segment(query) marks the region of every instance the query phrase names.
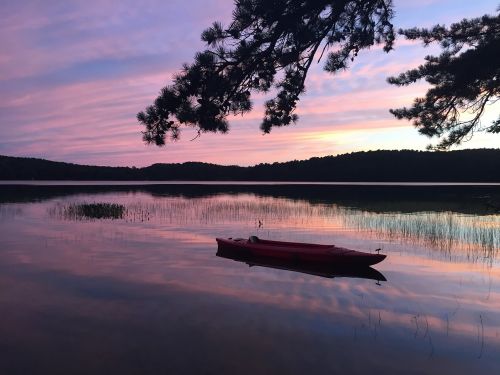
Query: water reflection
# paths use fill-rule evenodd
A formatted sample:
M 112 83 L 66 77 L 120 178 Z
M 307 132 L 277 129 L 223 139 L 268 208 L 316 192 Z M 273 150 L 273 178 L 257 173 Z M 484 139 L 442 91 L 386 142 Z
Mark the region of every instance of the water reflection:
M 451 212 L 429 212 L 378 214 L 350 210 L 350 212 L 342 214 L 344 222 L 349 226 L 363 230 L 367 230 L 380 236 L 397 241 L 404 241 L 414 243 L 422 243 L 428 246 L 442 250 L 448 253 L 458 252 L 459 250 L 466 251 L 469 257 L 473 260 L 485 259 L 491 261 L 496 257 L 500 246 L 500 215 L 489 215 L 479 216 L 459 214 Z
M 137 194 L 143 194 L 155 197 L 177 197 L 194 198 L 209 197 L 224 194 L 251 194 L 260 197 L 286 198 L 292 200 L 301 200 L 313 203 L 336 204 L 340 206 L 358 209 L 371 212 L 415 212 L 430 211 L 434 212 L 445 211 L 475 215 L 498 214 L 500 209 L 500 186 L 359 186 L 303 185 L 221 185 L 177 184 L 173 185 L 98 186 L 84 185 L 58 186 L 0 185 L 0 203 L 35 202 L 64 197 L 95 194 L 101 196 L 124 193 L 132 195 Z
M 301 263 L 279 259 L 260 257 L 249 254 L 239 254 L 233 251 L 226 251 L 218 248 L 216 255 L 220 257 L 245 263 L 250 267 L 258 266 L 302 273 L 328 278 L 343 277 L 369 279 L 379 281 L 387 281 L 383 274 L 371 267 L 350 267 L 346 266 L 342 267 L 321 264 Z
M 133 201 L 121 200 L 116 203 L 106 203 L 107 206 L 121 208 L 120 213 L 122 219 L 129 222 L 144 222 L 150 221 L 171 225 L 215 225 L 239 223 L 246 226 L 251 225 L 261 232 L 269 234 L 280 229 L 296 229 L 312 227 L 322 231 L 342 228 L 346 230 L 357 230 L 360 236 L 374 235 L 376 239 L 387 239 L 392 242 L 416 244 L 421 244 L 439 250 L 447 257 L 451 255 L 467 257 L 472 261 L 482 261 L 492 263 L 497 256 L 500 248 L 500 215 L 467 215 L 449 211 L 402 213 L 377 213 L 348 208 L 336 204 L 310 203 L 306 201 L 267 197 L 259 197 L 253 194 L 219 195 L 199 198 L 167 197 L 159 198 L 140 194 L 134 196 Z M 75 220 L 88 218 L 84 215 L 75 215 L 76 208 L 90 206 L 86 203 L 62 203 L 58 202 L 49 209 L 49 215 L 54 218 Z
M 336 196 L 318 200 L 249 192 L 179 195 L 137 190 L 81 192 L 59 195 L 47 190 L 43 199 L 37 193 L 25 202 L 0 203 L 0 374 L 60 373 L 83 374 L 230 373 L 317 374 L 413 373 L 497 374 L 500 352 L 500 269 L 496 250 L 485 255 L 489 260 L 474 259 L 470 254 L 482 254 L 481 245 L 471 240 L 471 228 L 498 228 L 498 216 L 486 211 L 469 218 L 477 204 L 464 202 L 468 212 L 440 209 L 460 205 L 446 200 L 435 210 L 406 211 L 376 210 L 380 202 L 337 200 Z M 267 264 L 258 260 L 231 261 L 216 255 L 215 237 L 245 237 L 251 234 L 281 240 L 326 243 L 368 251 L 382 246 L 389 257 L 377 267 L 388 279 L 380 287 L 369 279 L 342 277 L 332 280 L 330 271 L 288 269 L 289 265 Z M 125 209 L 122 219 L 70 219 L 58 214 L 71 205 L 93 202 L 122 205 Z M 443 252 L 438 245 L 410 233 L 414 227 L 437 225 L 444 222 L 452 225 L 437 235 L 456 234 L 460 245 Z

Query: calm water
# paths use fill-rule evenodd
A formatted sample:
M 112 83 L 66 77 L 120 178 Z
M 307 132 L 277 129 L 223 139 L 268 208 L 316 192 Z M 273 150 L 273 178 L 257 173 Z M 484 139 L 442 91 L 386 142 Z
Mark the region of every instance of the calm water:
M 0 374 L 222 374 L 369 374 L 499 374 L 500 366 L 500 190 L 499 186 L 273 186 L 174 185 L 170 186 L 11 186 L 0 186 Z M 323 271 L 322 276 L 282 269 L 283 265 L 253 265 L 216 255 L 215 237 L 246 237 L 252 235 L 272 239 L 335 244 L 370 252 L 379 247 L 389 257 L 374 267 L 384 276 L 369 278 L 365 275 L 336 276 Z M 85 207 L 99 208 L 89 214 Z

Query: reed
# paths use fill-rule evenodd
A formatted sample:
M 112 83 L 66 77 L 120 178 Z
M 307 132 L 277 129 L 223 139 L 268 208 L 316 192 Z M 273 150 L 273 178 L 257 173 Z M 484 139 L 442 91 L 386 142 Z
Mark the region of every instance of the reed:
M 72 204 L 56 207 L 57 213 L 66 219 L 79 220 L 84 219 L 123 219 L 126 213 L 126 209 L 124 205 L 113 203 L 75 203 Z
M 419 243 L 443 250 L 450 251 L 456 248 L 464 248 L 470 250 L 478 248 L 484 250 L 474 255 L 490 257 L 500 249 L 500 215 L 486 215 L 482 216 L 458 214 L 451 212 L 426 212 L 404 213 L 374 213 L 351 210 L 343 215 L 344 222 L 349 226 L 365 231 L 374 232 L 385 238 L 407 242 Z
M 62 218 L 77 220 L 82 219 L 123 219 L 129 222 L 151 222 L 173 225 L 230 225 L 238 223 L 246 227 L 253 226 L 285 230 L 354 230 L 395 242 L 418 243 L 445 251 L 451 254 L 461 250 L 467 250 L 467 255 L 475 258 L 484 257 L 490 260 L 494 259 L 500 248 L 500 215 L 467 215 L 449 211 L 395 212 L 384 212 L 366 211 L 333 204 L 312 204 L 306 201 L 278 198 L 260 197 L 250 194 L 223 195 L 199 198 L 166 197 L 150 200 L 134 200 L 125 206 L 114 203 L 77 203 L 61 206 L 56 210 Z

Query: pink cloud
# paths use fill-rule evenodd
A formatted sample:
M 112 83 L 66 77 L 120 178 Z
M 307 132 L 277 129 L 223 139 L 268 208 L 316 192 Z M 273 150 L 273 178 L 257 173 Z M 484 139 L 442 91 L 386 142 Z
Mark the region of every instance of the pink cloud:
M 425 92 L 425 84 L 402 88 L 386 84 L 386 77 L 416 66 L 430 50 L 403 40 L 398 40 L 399 48 L 386 55 L 377 47 L 361 53 L 349 70 L 336 75 L 322 72 L 322 62 L 312 68 L 306 82 L 307 92 L 298 103 L 297 112 L 300 116 L 299 124 L 274 130 L 264 137 L 258 128 L 264 113 L 264 95 L 256 95 L 254 110 L 243 117 L 230 117 L 231 132 L 225 135 L 204 134 L 194 142 L 188 141 L 195 135 L 189 130 L 184 131 L 182 140 L 168 145 L 163 149 L 145 146 L 141 140 L 141 127 L 135 120 L 136 113 L 152 103 L 160 89 L 171 81 L 172 74 L 202 46 L 199 33 L 215 19 L 229 20 L 231 9 L 225 1 L 211 1 L 210 6 L 198 7 L 186 2 L 159 3 L 152 0 L 138 5 L 108 0 L 98 7 L 90 7 L 87 1 L 75 2 L 62 9 L 58 2 L 44 4 L 43 9 L 31 3 L 15 3 L 0 27 L 0 38 L 7 52 L 0 57 L 0 79 L 4 80 L 0 89 L 1 153 L 13 155 L 47 157 L 51 159 L 107 165 L 147 165 L 154 162 L 178 162 L 193 160 L 246 165 L 269 161 L 280 161 L 381 147 L 398 148 L 403 144 L 423 148 L 429 140 L 419 136 L 407 121 L 395 121 L 387 109 L 411 104 L 413 98 Z M 478 137 L 477 147 L 491 145 L 493 137 Z M 21 17 L 29 21 L 21 23 L 15 21 Z M 150 23 L 139 16 L 152 18 Z

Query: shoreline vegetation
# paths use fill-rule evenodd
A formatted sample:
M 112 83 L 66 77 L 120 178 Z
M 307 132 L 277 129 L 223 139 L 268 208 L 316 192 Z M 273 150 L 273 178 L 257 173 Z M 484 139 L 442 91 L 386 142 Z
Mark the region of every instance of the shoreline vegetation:
M 469 215 L 451 211 L 373 212 L 347 206 L 322 202 L 314 203 L 303 200 L 292 200 L 287 198 L 261 197 L 257 198 L 252 195 L 233 195 L 231 200 L 223 196 L 208 196 L 192 198 L 165 196 L 160 200 L 150 199 L 144 196 L 135 198 L 132 202 L 115 202 L 61 201 L 53 202 L 48 211 L 49 217 L 60 220 L 79 221 L 112 220 L 121 220 L 132 223 L 143 222 L 161 223 L 166 226 L 193 226 L 217 223 L 241 223 L 248 227 L 257 217 L 260 224 L 255 223 L 257 231 L 264 222 L 266 227 L 281 230 L 284 224 L 287 228 L 300 228 L 313 222 L 319 228 L 330 228 L 340 225 L 383 241 L 387 240 L 408 244 L 423 245 L 454 257 L 460 254 L 467 257 L 470 261 L 492 263 L 500 250 L 500 215 Z
M 0 156 L 0 180 L 49 180 L 102 181 L 106 180 L 121 181 L 174 181 L 179 180 L 202 181 L 300 181 L 335 182 L 500 182 L 500 149 L 470 149 L 457 151 L 439 152 L 403 150 L 399 151 L 388 151 L 384 150 L 352 153 L 335 156 L 315 157 L 305 160 L 296 160 L 285 162 L 265 163 L 247 167 L 233 165 L 229 166 L 198 162 L 154 164 L 144 168 L 127 167 L 89 166 L 31 158 Z

